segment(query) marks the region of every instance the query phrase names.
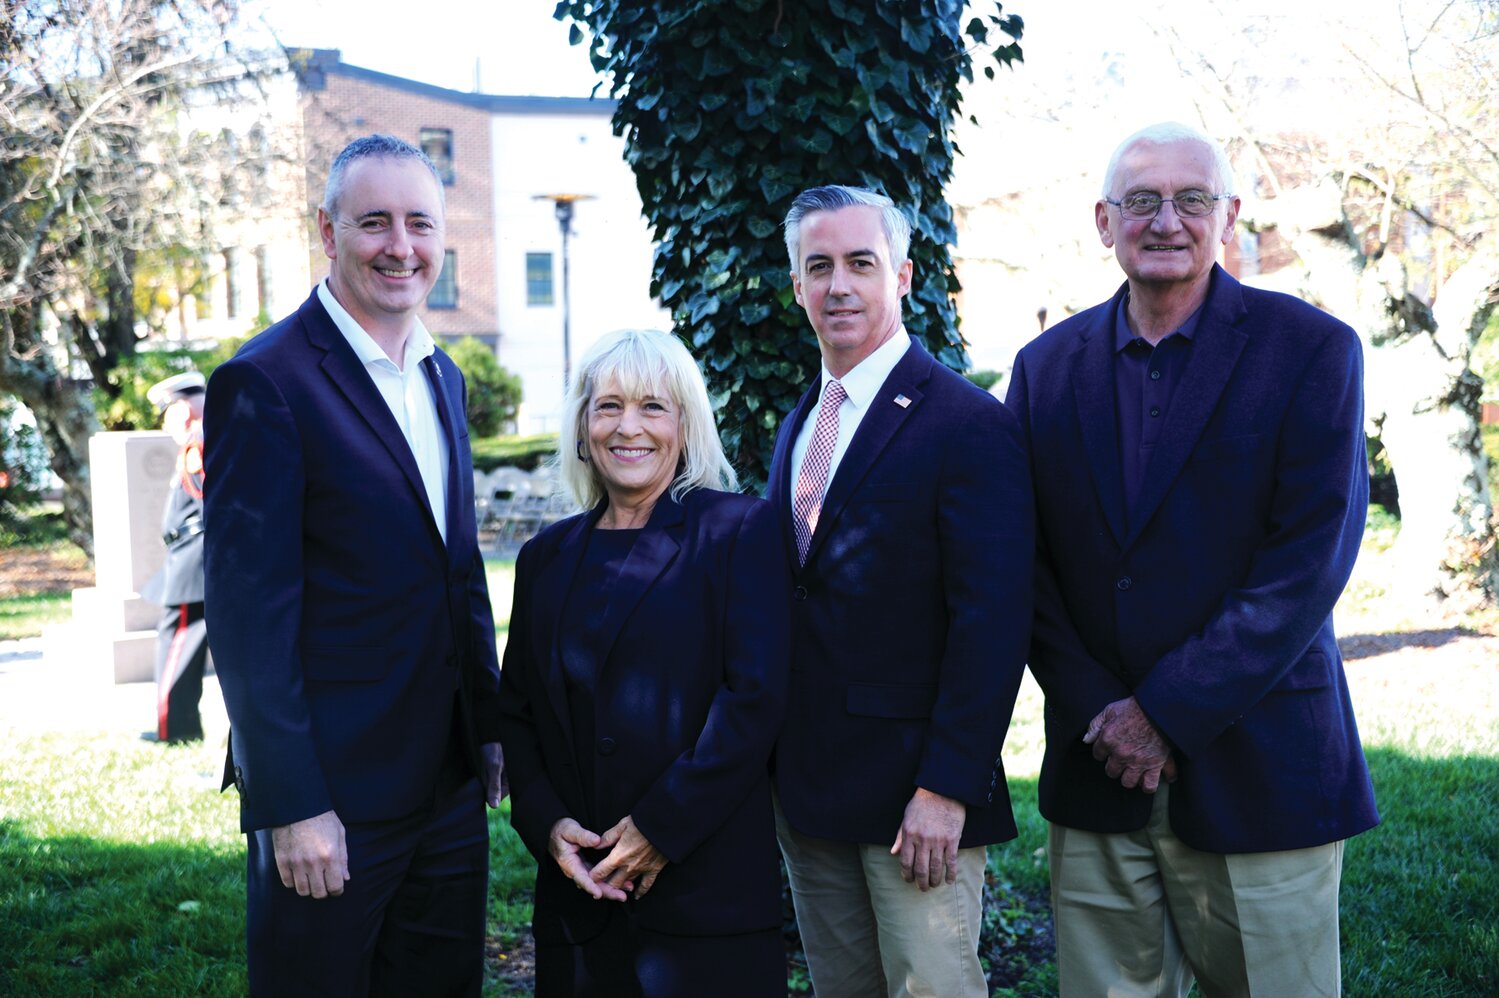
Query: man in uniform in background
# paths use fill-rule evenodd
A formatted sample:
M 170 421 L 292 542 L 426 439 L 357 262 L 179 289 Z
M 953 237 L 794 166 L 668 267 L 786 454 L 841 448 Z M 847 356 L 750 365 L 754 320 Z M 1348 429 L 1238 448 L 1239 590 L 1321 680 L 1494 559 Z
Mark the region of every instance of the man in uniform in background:
M 203 736 L 199 705 L 209 650 L 204 612 L 203 531 L 203 456 L 201 423 L 206 382 L 202 374 L 192 371 L 170 377 L 150 387 L 146 397 L 162 414 L 163 426 L 178 446 L 161 528 L 167 551 L 162 568 L 145 586 L 142 596 L 164 607 L 158 626 L 155 672 L 157 687 L 157 723 L 154 731 L 142 732 L 142 740 L 165 743 L 199 741 Z

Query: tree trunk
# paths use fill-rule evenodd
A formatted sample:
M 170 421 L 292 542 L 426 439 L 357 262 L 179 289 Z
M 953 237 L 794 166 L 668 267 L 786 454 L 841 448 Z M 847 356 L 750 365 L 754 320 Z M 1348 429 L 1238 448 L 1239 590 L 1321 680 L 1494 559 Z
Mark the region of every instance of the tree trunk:
M 1365 260 L 1350 244 L 1332 187 L 1292 193 L 1264 204 L 1260 221 L 1276 224 L 1301 259 L 1300 273 L 1280 272 L 1254 282 L 1299 294 L 1353 325 L 1366 345 L 1366 417 L 1370 434 L 1383 442 L 1398 487 L 1401 521 L 1390 585 L 1406 598 L 1464 608 L 1493 599 L 1499 589 L 1499 563 L 1495 549 L 1495 525 L 1479 423 L 1482 380 L 1468 367 L 1471 351 L 1494 305 L 1494 294 L 1499 288 L 1499 256 L 1484 252 L 1454 273 L 1439 290 L 1436 307 L 1429 307 L 1408 291 L 1404 267 L 1392 253 L 1376 261 Z
M 26 357 L 10 353 L 0 358 L 0 390 L 18 397 L 32 413 L 49 454 L 49 466 L 63 483 L 63 509 L 70 539 L 89 555 L 93 556 L 92 502 L 88 452 L 89 439 L 99 428 L 88 384 L 70 379 L 54 367 L 49 351 L 45 346 L 28 351 Z M 19 308 L 0 315 L 0 320 L 10 333 L 12 324 L 36 322 L 32 308 Z M 15 343 L 15 337 L 7 335 L 5 341 Z

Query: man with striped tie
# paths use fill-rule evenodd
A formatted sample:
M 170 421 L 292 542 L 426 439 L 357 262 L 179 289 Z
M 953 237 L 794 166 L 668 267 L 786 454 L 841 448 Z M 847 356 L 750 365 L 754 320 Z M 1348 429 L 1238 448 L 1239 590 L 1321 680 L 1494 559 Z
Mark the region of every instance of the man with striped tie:
M 1033 517 L 1028 465 L 1016 420 L 999 402 L 941 364 L 903 330 L 900 301 L 911 289 L 910 223 L 888 198 L 867 190 L 829 185 L 800 193 L 784 222 L 794 290 L 818 338 L 822 370 L 779 431 L 767 493 L 779 513 L 793 575 L 793 655 L 787 719 L 775 758 L 778 830 L 814 989 L 820 997 L 891 995 L 983 996 L 988 989 L 976 954 L 986 845 L 1016 836 L 999 754 L 1023 670 L 1030 625 Z

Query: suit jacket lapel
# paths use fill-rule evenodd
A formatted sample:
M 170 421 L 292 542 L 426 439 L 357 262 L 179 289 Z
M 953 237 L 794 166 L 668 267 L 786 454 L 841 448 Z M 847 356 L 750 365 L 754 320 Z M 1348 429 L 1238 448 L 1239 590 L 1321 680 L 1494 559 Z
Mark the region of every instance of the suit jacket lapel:
M 1160 438 L 1149 460 L 1141 492 L 1138 496 L 1127 543 L 1138 536 L 1182 471 L 1218 403 L 1248 338 L 1237 325 L 1245 312 L 1239 283 L 1215 265 L 1208 301 L 1199 320 L 1189 361 L 1172 397 Z
M 1080 427 L 1099 502 L 1116 542 L 1122 543 L 1126 535 L 1122 466 L 1118 449 L 1118 425 L 1114 376 L 1113 324 L 1121 289 L 1091 329 L 1073 357 L 1072 384 Z
M 594 510 L 577 518 L 559 543 L 555 555 L 538 573 L 535 583 L 531 625 L 533 633 L 552 635 L 544 657 L 537 665 L 542 674 L 548 700 L 567 737 L 568 745 L 572 744 L 572 733 L 562 662 L 560 623 L 591 529 L 605 508 L 601 503 Z
M 355 353 L 317 298 L 315 293 L 303 307 L 304 325 L 312 345 L 325 352 L 321 367 L 339 391 L 346 397 L 357 414 L 366 422 L 405 476 L 419 506 L 425 512 L 434 541 L 441 543 L 422 479 L 409 445 L 383 397 Z
M 450 563 L 455 565 L 465 546 L 458 543 L 464 523 L 461 513 L 463 494 L 460 481 L 461 468 L 458 427 L 460 418 L 466 419 L 466 414 L 459 412 L 457 403 L 447 389 L 447 381 L 438 362 L 438 355 L 434 353 L 421 362 L 435 400 L 440 423 L 446 439 L 449 459 L 447 472 L 446 533 Z
M 772 460 L 773 472 L 767 486 L 769 502 L 776 508 L 788 562 L 795 572 L 800 572 L 794 529 L 793 484 L 791 477 L 792 456 L 797 436 L 819 398 L 821 385 L 820 372 L 813 385 L 804 393 L 783 425 Z
M 920 344 L 913 340 L 910 346 L 875 394 L 829 484 L 820 509 L 817 526 L 808 548 L 807 563 L 811 564 L 822 544 L 832 530 L 842 509 L 901 426 L 919 408 L 923 395 L 917 386 L 927 383 L 934 360 Z M 904 395 L 910 402 L 906 405 L 896 404 L 896 395 Z

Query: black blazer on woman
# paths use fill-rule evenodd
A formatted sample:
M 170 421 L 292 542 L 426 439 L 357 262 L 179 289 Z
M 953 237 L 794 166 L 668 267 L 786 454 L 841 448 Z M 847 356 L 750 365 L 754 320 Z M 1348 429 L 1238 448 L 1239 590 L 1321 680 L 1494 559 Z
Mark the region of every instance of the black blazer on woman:
M 767 762 L 782 720 L 789 658 L 789 577 L 775 523 L 763 499 L 698 489 L 677 502 L 663 495 L 600 606 L 607 607 L 588 649 L 595 658 L 593 744 L 578 744 L 571 724 L 559 644 L 559 623 L 590 534 L 605 505 L 555 524 L 525 544 L 518 558 L 509 636 L 501 677 L 502 740 L 512 793 L 512 823 L 539 863 L 533 927 L 538 943 L 585 943 L 604 928 L 612 902 L 596 901 L 565 878 L 548 852 L 549 829 L 562 817 L 602 834 L 627 814 L 669 861 L 646 898 L 627 901 L 642 927 L 680 935 L 732 934 L 774 928 L 781 923 L 779 874 Z M 593 770 L 592 786 L 584 786 L 580 771 Z M 579 767 L 583 753 L 591 754 L 591 767 Z

